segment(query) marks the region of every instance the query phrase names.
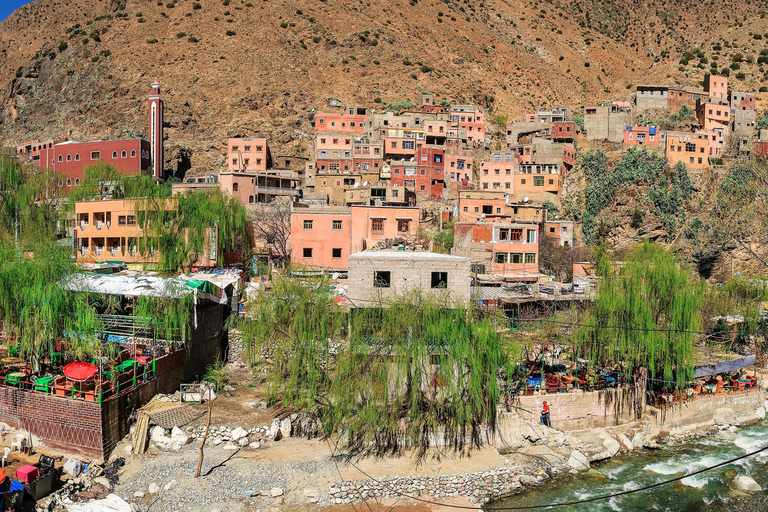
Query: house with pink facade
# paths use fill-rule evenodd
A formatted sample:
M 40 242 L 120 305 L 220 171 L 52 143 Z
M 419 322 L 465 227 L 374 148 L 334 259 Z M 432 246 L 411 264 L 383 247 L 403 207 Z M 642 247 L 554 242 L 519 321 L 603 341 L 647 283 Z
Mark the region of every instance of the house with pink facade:
M 657 128 L 656 126 L 648 125 L 635 125 L 631 126 L 626 126 L 624 133 L 624 145 L 642 145 L 656 147 L 661 143 L 663 144 L 665 140 L 663 140 L 665 133 Z
M 346 107 L 342 112 L 326 112 L 314 114 L 314 127 L 317 132 L 333 132 L 353 134 L 362 134 L 365 130 L 365 124 L 367 117 L 367 109 L 364 107 Z
M 496 151 L 492 152 L 489 160 L 481 162 L 480 177 L 480 188 L 483 190 L 502 190 L 509 194 L 514 194 L 514 181 L 516 153 L 512 151 L 509 150 L 505 151 Z
M 347 207 L 319 206 L 304 207 L 295 205 L 291 217 L 291 261 L 295 264 L 317 269 L 344 271 L 348 269 L 348 259 L 351 254 L 371 248 L 377 245 L 398 240 L 413 243 L 417 239 L 420 209 L 415 207 L 373 206 L 364 205 Z
M 450 120 L 451 124 L 459 129 L 466 129 L 466 134 L 467 144 L 474 147 L 484 147 L 486 130 L 484 118 L 484 111 L 472 105 L 451 105 L 449 112 Z
M 228 138 L 227 163 L 228 172 L 241 172 L 265 170 L 271 167 L 271 157 L 267 139 L 263 137 L 257 137 L 253 138 Z

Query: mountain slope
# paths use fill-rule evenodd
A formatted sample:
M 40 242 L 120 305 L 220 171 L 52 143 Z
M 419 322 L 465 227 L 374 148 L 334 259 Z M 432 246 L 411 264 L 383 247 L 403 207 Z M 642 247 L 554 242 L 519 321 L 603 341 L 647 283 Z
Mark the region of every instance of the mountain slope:
M 157 77 L 163 83 L 167 128 L 166 154 L 170 166 L 203 168 L 223 164 L 226 136 L 263 134 L 270 137 L 277 154 L 302 150 L 298 132 L 308 132 L 307 113 L 330 97 L 375 107 L 374 97 L 390 103 L 407 99 L 417 104 L 421 89 L 453 102 L 475 103 L 515 119 L 534 107 L 564 104 L 575 106 L 629 96 L 632 83 L 673 82 L 696 84 L 715 58 L 727 65 L 737 51 L 754 61 L 740 63 L 746 78 L 737 88 L 756 91 L 764 78 L 761 64 L 754 62 L 765 43 L 755 36 L 768 31 L 768 20 L 753 14 L 757 4 L 723 2 L 720 16 L 712 17 L 711 6 L 693 2 L 657 1 L 630 8 L 615 0 L 581 2 L 444 0 L 322 1 L 309 6 L 294 0 L 166 0 L 35 0 L 0 24 L 0 98 L 0 142 L 7 146 L 27 139 L 65 136 L 75 140 L 123 137 L 145 133 L 147 85 Z M 701 48 L 705 57 L 680 66 L 681 54 Z M 712 43 L 727 40 L 720 52 L 712 51 Z

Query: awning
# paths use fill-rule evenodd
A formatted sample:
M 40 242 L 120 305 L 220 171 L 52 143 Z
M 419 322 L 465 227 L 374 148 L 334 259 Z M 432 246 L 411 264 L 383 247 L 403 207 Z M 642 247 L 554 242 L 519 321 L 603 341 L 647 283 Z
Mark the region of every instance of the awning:
M 694 378 L 704 377 L 721 373 L 732 372 L 755 364 L 756 358 L 756 354 L 752 354 L 745 357 L 716 363 L 715 365 L 708 365 L 696 367 L 694 373 Z

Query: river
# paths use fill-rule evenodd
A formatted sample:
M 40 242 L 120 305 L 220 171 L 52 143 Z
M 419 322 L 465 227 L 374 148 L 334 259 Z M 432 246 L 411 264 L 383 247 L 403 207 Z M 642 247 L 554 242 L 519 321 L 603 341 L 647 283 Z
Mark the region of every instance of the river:
M 641 450 L 592 465 L 590 472 L 560 477 L 554 482 L 530 488 L 505 500 L 488 506 L 488 510 L 506 507 L 517 507 L 577 501 L 638 488 L 696 471 L 768 446 L 768 420 L 761 423 L 740 429 L 735 432 L 725 432 L 683 443 L 665 445 L 663 450 L 653 451 Z M 590 512 L 617 511 L 668 511 L 672 512 L 717 511 L 745 511 L 756 512 L 768 510 L 768 450 L 753 456 L 722 467 L 652 489 L 618 497 L 578 505 L 550 508 L 546 510 Z M 736 475 L 746 475 L 752 477 L 767 491 L 751 496 L 740 495 L 730 490 L 729 484 Z

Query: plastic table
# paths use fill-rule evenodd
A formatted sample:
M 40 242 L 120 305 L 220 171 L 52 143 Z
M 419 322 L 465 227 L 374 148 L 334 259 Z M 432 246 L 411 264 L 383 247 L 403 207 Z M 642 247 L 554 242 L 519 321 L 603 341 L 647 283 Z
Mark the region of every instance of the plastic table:
M 135 364 L 137 364 L 138 363 L 134 360 L 127 360 L 117 365 L 119 366 L 115 367 L 115 371 L 119 372 L 123 372 L 133 368 Z
M 12 385 L 21 387 L 21 384 L 27 376 L 27 374 L 23 372 L 14 372 L 6 375 L 5 384 Z
M 31 485 L 39 476 L 39 469 L 35 466 L 30 465 L 26 465 L 21 467 L 16 470 L 16 479 L 26 484 L 27 485 Z

